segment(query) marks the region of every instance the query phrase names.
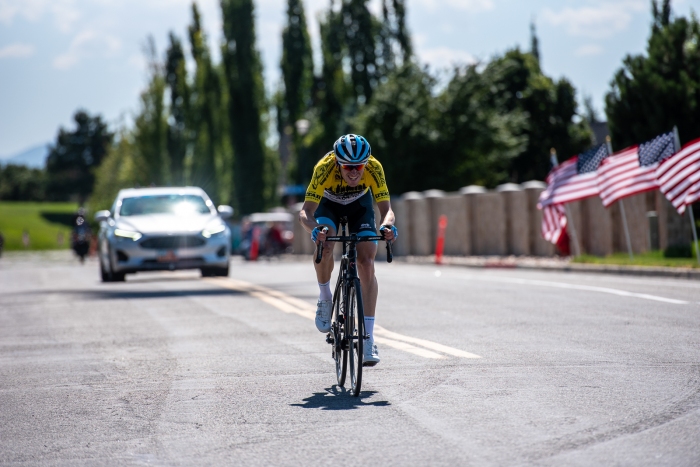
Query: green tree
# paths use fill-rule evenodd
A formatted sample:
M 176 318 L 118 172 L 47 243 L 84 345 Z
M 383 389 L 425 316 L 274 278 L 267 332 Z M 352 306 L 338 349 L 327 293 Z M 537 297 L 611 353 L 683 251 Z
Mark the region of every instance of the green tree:
M 402 64 L 407 62 L 411 59 L 412 53 L 412 48 L 411 39 L 406 26 L 406 9 L 404 0 L 382 0 L 382 20 L 379 32 L 379 44 L 380 50 L 377 55 L 377 63 L 379 75 L 379 79 L 385 79 L 388 74 Z M 396 52 L 400 52 L 400 60 L 396 57 Z
M 372 144 L 373 152 L 383 164 L 390 188 L 394 193 L 435 188 L 454 190 L 469 184 L 495 185 L 507 180 L 509 162 L 522 149 L 525 138 L 517 134 L 524 125 L 522 113 L 518 111 L 502 114 L 498 107 L 489 103 L 491 85 L 474 65 L 456 70 L 446 88 L 441 93 L 436 93 L 436 79 L 413 63 L 407 63 L 389 77 L 386 83 L 378 88 L 373 99 L 360 113 L 356 122 L 359 130 Z
M 53 200 L 66 200 L 74 196 L 82 204 L 92 191 L 94 180 L 94 169 L 100 165 L 114 136 L 108 129 L 107 124 L 103 122 L 100 115 L 90 116 L 86 111 L 80 110 L 74 114 L 73 119 L 76 125 L 74 130 L 59 129 L 55 144 L 51 146 L 46 165 L 47 175 L 47 198 Z
M 184 165 L 188 142 L 188 135 L 187 120 L 189 116 L 189 110 L 190 90 L 187 82 L 185 57 L 180 39 L 172 31 L 169 35 L 170 44 L 166 54 L 165 77 L 170 93 L 170 116 L 168 120 L 167 137 L 167 148 L 169 156 L 171 172 L 170 176 L 173 184 L 182 186 L 185 182 L 184 171 Z
M 344 0 L 341 8 L 342 22 L 342 29 L 345 33 L 344 41 L 351 68 L 350 74 L 353 85 L 353 94 L 360 105 L 370 101 L 375 87 L 378 83 L 378 73 L 376 60 L 377 40 L 380 27 L 378 21 L 370 12 L 367 6 L 368 0 Z
M 139 169 L 139 164 L 136 160 L 136 154 L 135 145 L 132 133 L 123 127 L 119 132 L 115 141 L 110 147 L 107 155 L 96 171 L 94 190 L 89 202 L 90 211 L 95 212 L 99 210 L 112 208 L 112 204 L 120 189 L 137 187 L 148 183 L 145 172 Z
M 193 133 L 194 147 L 192 154 L 190 182 L 201 187 L 217 202 L 228 202 L 230 194 L 229 177 L 232 153 L 226 130 L 226 97 L 223 92 L 220 72 L 213 64 L 205 33 L 201 26 L 201 18 L 197 5 L 192 3 L 192 23 L 189 28 L 189 35 L 192 55 L 196 68 L 192 89 L 190 126 Z
M 144 181 L 144 185 L 167 185 L 171 182 L 170 173 L 170 162 L 167 149 L 168 115 L 164 100 L 166 85 L 165 73 L 162 64 L 157 60 L 154 38 L 149 37 L 145 49 L 149 70 L 149 81 L 147 89 L 143 91 L 140 97 L 141 103 L 141 109 L 135 120 L 134 139 L 135 162 L 141 174 L 140 179 Z
M 301 142 L 296 123 L 302 116 L 311 103 L 311 91 L 313 83 L 313 64 L 311 44 L 307 27 L 302 0 L 288 0 L 287 13 L 287 23 L 282 34 L 282 49 L 281 68 L 284 87 L 282 102 L 278 109 L 278 128 L 282 144 L 286 144 L 289 138 L 291 143 L 286 149 L 291 149 L 290 159 L 292 167 L 306 167 L 305 161 L 300 161 Z
M 645 55 L 626 56 L 622 68 L 615 73 L 610 90 L 606 97 L 606 113 L 614 146 L 620 148 L 646 141 L 677 126 L 683 143 L 700 136 L 700 25 L 696 16 L 673 18 L 669 0 L 665 0 L 661 5 L 656 1 L 652 2 L 653 21 Z
M 517 111 L 522 112 L 528 121 L 519 134 L 527 139 L 527 146 L 512 161 L 509 168 L 510 180 L 520 182 L 534 179 L 544 180 L 550 168 L 549 156 L 551 147 L 557 148 L 558 153 L 570 156 L 577 154 L 591 145 L 591 133 L 586 120 L 574 121 L 577 114 L 576 92 L 570 82 L 563 78 L 556 82 L 542 73 L 538 59 L 530 53 L 522 52 L 517 48 L 507 52 L 504 56 L 496 58 L 486 65 L 482 75 L 489 84 L 490 96 L 485 105 L 495 106 L 504 114 Z
M 7 201 L 43 201 L 45 198 L 46 172 L 41 169 L 27 167 L 23 165 L 9 164 L 4 166 L 0 165 L 0 200 Z
M 265 158 L 261 120 L 262 110 L 265 106 L 265 100 L 260 59 L 255 44 L 254 8 L 252 0 L 222 0 L 224 43 L 222 47 L 222 55 L 229 95 L 228 109 L 231 140 L 234 151 L 234 182 L 240 213 L 245 214 L 259 211 L 264 208 L 266 191 L 264 174 Z

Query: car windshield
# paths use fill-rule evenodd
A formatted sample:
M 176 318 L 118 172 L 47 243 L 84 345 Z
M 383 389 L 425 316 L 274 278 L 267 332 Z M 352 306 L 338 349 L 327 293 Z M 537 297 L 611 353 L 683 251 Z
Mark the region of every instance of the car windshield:
M 197 195 L 186 195 L 173 194 L 169 195 L 154 195 L 126 198 L 122 199 L 122 203 L 119 212 L 120 216 L 129 216 L 159 214 L 190 215 L 197 214 L 210 214 L 211 210 L 203 198 Z

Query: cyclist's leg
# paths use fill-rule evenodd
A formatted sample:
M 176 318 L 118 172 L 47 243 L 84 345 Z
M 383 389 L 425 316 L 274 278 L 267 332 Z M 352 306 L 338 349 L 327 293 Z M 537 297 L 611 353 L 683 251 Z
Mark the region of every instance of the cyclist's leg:
M 363 299 L 364 316 L 372 319 L 375 315 L 375 309 L 377 298 L 378 287 L 374 272 L 374 260 L 376 255 L 378 242 L 375 241 L 371 242 L 363 242 L 357 244 L 357 256 L 358 276 L 360 277 Z M 372 194 L 368 191 L 365 195 L 352 204 L 354 212 L 349 218 L 349 224 L 350 232 L 355 232 L 360 236 L 377 236 Z
M 375 274 L 374 262 L 377 251 L 377 245 L 373 242 L 364 242 L 357 245 L 357 258 L 358 274 L 360 278 L 363 298 L 364 312 L 365 316 L 371 318 L 375 317 L 375 311 L 378 294 L 378 283 Z

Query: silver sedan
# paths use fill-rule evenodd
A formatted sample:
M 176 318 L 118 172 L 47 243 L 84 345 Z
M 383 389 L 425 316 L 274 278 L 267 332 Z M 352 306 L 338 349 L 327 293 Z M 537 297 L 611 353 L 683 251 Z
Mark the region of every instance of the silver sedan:
M 200 269 L 203 276 L 227 276 L 229 272 L 229 261 L 231 241 L 231 232 L 224 220 L 232 216 L 233 210 L 229 205 L 216 208 L 203 190 L 195 187 L 180 187 L 176 188 L 149 188 L 120 190 L 111 209 L 95 213 L 95 219 L 100 222 L 99 241 L 99 254 L 101 278 L 104 282 L 123 281 L 126 274 L 140 271 L 194 269 Z

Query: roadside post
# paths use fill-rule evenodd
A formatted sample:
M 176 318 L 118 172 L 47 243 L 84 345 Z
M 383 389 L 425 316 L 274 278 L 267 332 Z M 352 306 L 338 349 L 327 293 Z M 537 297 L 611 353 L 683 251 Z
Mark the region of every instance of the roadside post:
M 444 242 L 445 232 L 448 222 L 447 216 L 443 214 L 439 217 L 438 226 L 438 232 L 436 241 L 435 258 L 435 264 L 442 264 L 442 259 L 444 248 Z

